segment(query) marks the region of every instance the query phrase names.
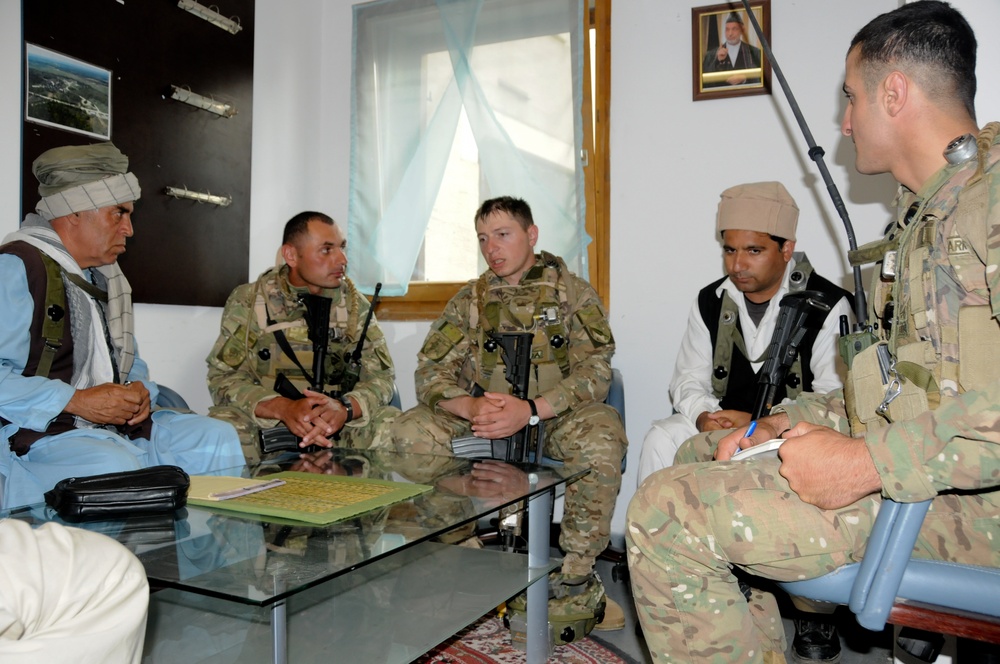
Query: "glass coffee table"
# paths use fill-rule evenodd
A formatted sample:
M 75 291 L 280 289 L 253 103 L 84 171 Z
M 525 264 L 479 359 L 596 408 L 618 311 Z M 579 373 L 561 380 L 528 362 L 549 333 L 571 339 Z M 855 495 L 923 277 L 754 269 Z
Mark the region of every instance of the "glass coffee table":
M 145 661 L 285 662 L 289 661 L 410 662 L 527 588 L 527 662 L 544 663 L 549 653 L 546 576 L 561 562 L 550 557 L 549 527 L 555 490 L 582 477 L 558 467 L 506 463 L 503 480 L 494 485 L 471 480 L 475 460 L 382 451 L 332 449 L 312 454 L 304 461 L 295 456 L 249 469 L 234 469 L 227 474 L 260 477 L 282 470 L 361 476 L 430 485 L 431 491 L 324 526 L 190 505 L 176 514 L 72 525 L 108 534 L 132 550 L 143 564 L 152 589 Z M 528 554 L 477 548 L 456 544 L 471 535 L 477 520 L 526 499 L 528 506 Z M 36 504 L 0 514 L 32 522 L 62 521 L 52 510 Z

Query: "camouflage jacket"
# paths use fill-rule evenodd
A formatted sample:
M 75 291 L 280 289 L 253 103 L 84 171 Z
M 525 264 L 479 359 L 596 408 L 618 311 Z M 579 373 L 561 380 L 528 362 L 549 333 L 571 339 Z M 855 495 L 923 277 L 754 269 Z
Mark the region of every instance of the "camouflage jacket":
M 302 372 L 281 349 L 274 334 L 280 328 L 303 368 L 312 372 L 312 348 L 304 318 L 305 308 L 298 300 L 299 295 L 309 291 L 289 284 L 287 266 L 266 271 L 254 282 L 237 287 L 228 298 L 222 317 L 220 335 L 207 359 L 209 391 L 216 406 L 235 406 L 252 416 L 258 403 L 278 396 L 273 387 L 278 372 L 284 373 L 299 390 L 309 386 Z M 321 293 L 332 300 L 330 319 L 330 340 L 327 350 L 327 390 L 337 391 L 345 366 L 345 355 L 354 351 L 369 308 L 368 300 L 357 291 L 346 276 L 340 287 Z M 359 401 L 362 410 L 347 426 L 364 426 L 374 408 L 390 403 L 394 385 L 394 368 L 384 337 L 374 316 L 368 329 L 362 354 L 360 380 L 347 394 Z M 253 417 L 263 427 L 276 426 L 275 420 Z
M 1000 486 L 1000 366 L 994 361 L 969 361 L 959 342 L 964 337 L 958 325 L 961 312 L 977 307 L 988 313 L 989 324 L 995 327 L 1000 316 L 1000 192 L 1000 140 L 989 151 L 984 178 L 984 198 L 974 214 L 956 215 L 960 193 L 978 166 L 978 159 L 944 167 L 916 193 L 901 187 L 897 200 L 898 218 L 886 235 L 904 235 L 896 261 L 896 278 L 890 294 L 876 269 L 871 311 L 881 322 L 879 331 L 896 351 L 910 344 L 926 347 L 925 365 L 937 380 L 936 408 L 863 435 L 882 480 L 883 495 L 901 502 L 923 501 L 945 490 L 991 490 Z M 850 432 L 841 390 L 827 395 L 802 395 L 796 402 L 773 409 L 787 413 L 792 423 L 810 421 Z M 886 334 L 882 306 L 890 296 L 895 303 L 894 323 L 890 334 Z M 978 388 L 966 389 L 960 371 L 979 369 Z M 995 359 L 996 348 L 970 350 L 971 355 L 992 353 Z M 923 242 L 908 240 L 921 232 L 927 237 Z M 988 500 L 1000 504 L 1000 496 L 991 491 Z M 948 364 L 958 368 L 949 375 Z
M 533 331 L 532 362 L 534 368 L 528 390 L 528 398 L 543 397 L 558 416 L 584 403 L 604 401 L 611 383 L 610 361 L 616 347 L 605 311 L 595 290 L 587 283 L 569 271 L 562 260 L 544 252 L 537 256 L 535 266 L 526 272 L 517 286 L 511 286 L 489 271 L 466 285 L 448 302 L 440 318 L 433 323 L 418 357 L 415 382 L 418 401 L 433 408 L 441 401 L 469 395 L 475 383 L 488 384 L 490 390 L 511 393 L 510 386 L 502 378 L 502 370 L 497 371 L 491 383 L 484 370 L 484 360 L 490 354 L 483 346 L 483 327 L 494 327 L 498 331 Z M 496 324 L 490 322 L 491 303 L 497 303 L 502 311 Z M 552 351 L 557 344 L 561 355 L 566 360 L 562 363 Z M 544 307 L 548 320 L 539 319 L 539 306 Z M 564 338 L 552 343 L 558 334 Z

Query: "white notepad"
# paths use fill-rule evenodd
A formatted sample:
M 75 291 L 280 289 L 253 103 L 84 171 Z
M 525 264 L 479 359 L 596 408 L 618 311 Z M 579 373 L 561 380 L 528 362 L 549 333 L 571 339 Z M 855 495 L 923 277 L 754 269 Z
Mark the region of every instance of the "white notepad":
M 770 457 L 777 458 L 778 454 L 777 451 L 785 439 L 772 439 L 765 442 L 749 448 L 741 450 L 731 458 L 736 461 L 759 457 L 764 458 Z

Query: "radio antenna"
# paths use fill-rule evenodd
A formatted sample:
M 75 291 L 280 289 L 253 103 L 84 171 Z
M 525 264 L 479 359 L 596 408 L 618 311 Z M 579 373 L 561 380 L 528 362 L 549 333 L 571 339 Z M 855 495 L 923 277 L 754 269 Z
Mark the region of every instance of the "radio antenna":
M 857 244 L 852 224 L 845 205 L 824 161 L 825 150 L 816 144 L 791 90 L 751 8 L 749 0 L 742 0 L 743 5 L 774 73 L 787 99 L 792 111 L 809 147 L 808 156 L 816 163 L 831 199 L 845 227 L 850 250 L 857 250 Z M 867 309 L 865 293 L 863 287 L 860 266 L 853 266 L 853 271 L 855 286 L 855 329 L 859 331 L 867 327 Z

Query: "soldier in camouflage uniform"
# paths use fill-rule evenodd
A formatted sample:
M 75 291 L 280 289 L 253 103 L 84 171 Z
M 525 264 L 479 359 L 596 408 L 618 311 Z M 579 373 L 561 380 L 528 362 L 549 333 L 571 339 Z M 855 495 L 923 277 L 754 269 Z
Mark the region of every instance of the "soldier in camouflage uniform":
M 619 413 L 604 403 L 611 383 L 610 361 L 616 347 L 601 300 L 591 286 L 569 271 L 562 259 L 533 249 L 539 234 L 524 200 L 503 197 L 484 202 L 475 217 L 480 248 L 489 268 L 478 280 L 471 281 L 453 297 L 431 329 L 420 352 L 415 377 L 418 405 L 400 416 L 392 427 L 396 445 L 401 451 L 452 454 L 451 439 L 472 434 L 488 439 L 504 438 L 524 428 L 535 414 L 545 422 L 545 454 L 563 461 L 568 471 L 591 470 L 590 474 L 567 487 L 560 545 L 566 553 L 560 578 L 579 585 L 591 579 L 596 558 L 609 543 L 611 519 L 621 481 L 621 462 L 628 445 Z M 512 396 L 498 348 L 487 343 L 489 332 L 533 331 L 531 374 L 526 401 Z M 604 628 L 619 628 L 619 608 L 612 606 L 606 613 Z M 476 385 L 485 390 L 485 397 L 471 397 Z
M 342 390 L 348 355 L 355 351 L 370 305 L 345 274 L 347 263 L 343 235 L 329 216 L 316 212 L 302 212 L 286 223 L 281 251 L 285 264 L 266 271 L 254 282 L 236 287 L 225 305 L 219 337 L 207 359 L 209 389 L 214 402 L 209 415 L 232 423 L 239 432 L 245 456 L 251 463 L 260 459 L 259 429 L 283 424 L 307 446 L 367 448 L 391 444 L 389 425 L 399 410 L 388 405 L 394 391 L 394 372 L 386 341 L 374 317 L 368 327 L 362 354 L 359 380 L 350 390 Z M 331 298 L 329 341 L 326 356 L 326 389 L 340 398 L 309 391 L 313 354 L 301 296 L 310 293 Z M 283 373 L 306 398 L 295 400 L 279 395 L 274 388 L 278 375 Z
M 701 662 L 784 661 L 773 636 L 779 616 L 754 613 L 740 594 L 732 567 L 780 581 L 817 577 L 861 558 L 882 498 L 909 503 L 933 498 L 913 555 L 1000 568 L 1000 365 L 994 360 L 1000 349 L 1000 172 L 996 122 L 980 133 L 975 123 L 975 37 L 964 17 L 945 3 L 925 1 L 908 4 L 873 20 L 855 36 L 848 54 L 844 90 L 849 100 L 841 130 L 855 142 L 860 173 L 891 172 L 900 184 L 898 219 L 882 240 L 851 253 L 852 262 L 881 261 L 870 303 L 879 338 L 895 358 L 902 391 L 882 417 L 876 410 L 887 395 L 885 385 L 868 380 L 877 343 L 853 359 L 844 392 L 805 396 L 771 411 L 748 440 L 745 427 L 720 440 L 715 458 L 728 460 L 737 449 L 783 436 L 780 458 L 676 466 L 653 476 L 635 496 L 628 510 L 627 543 L 634 597 L 654 661 Z M 945 159 L 946 146 L 967 133 L 979 139 L 968 154 Z

